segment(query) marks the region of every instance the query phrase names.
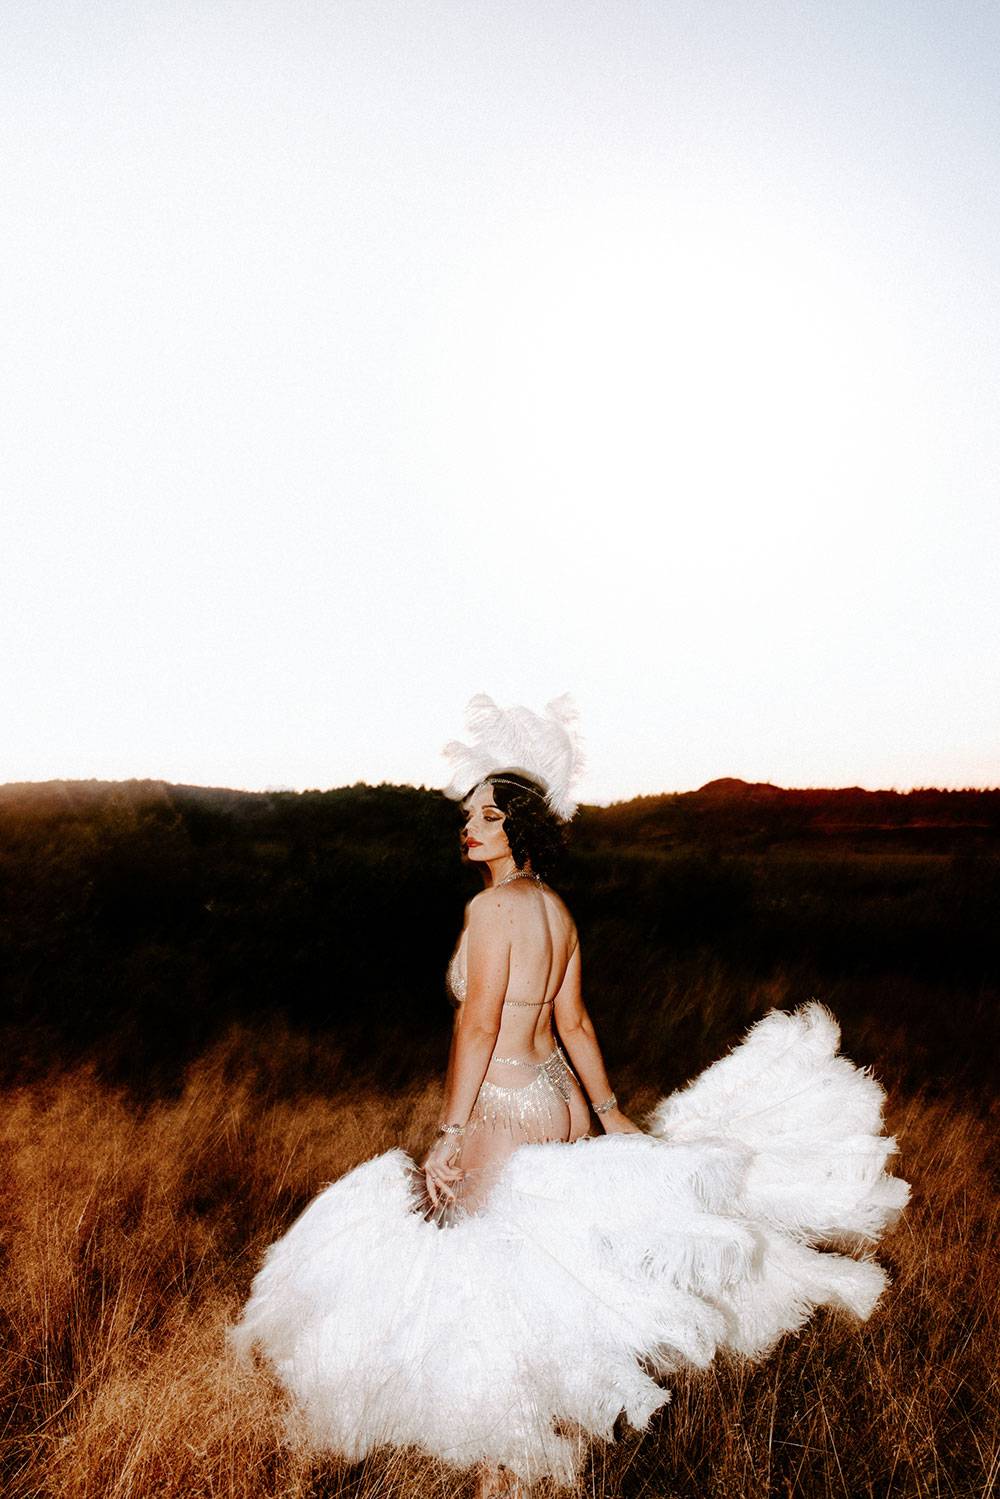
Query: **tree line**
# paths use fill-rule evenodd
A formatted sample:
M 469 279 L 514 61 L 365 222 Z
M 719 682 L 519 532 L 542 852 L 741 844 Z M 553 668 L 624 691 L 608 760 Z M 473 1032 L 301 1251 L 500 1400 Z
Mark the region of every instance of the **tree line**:
M 243 793 L 149 782 L 79 782 L 0 788 L 0 951 L 5 1009 L 0 1077 L 35 1074 L 52 1062 L 88 1058 L 109 1076 L 167 1087 L 183 1063 L 234 1023 L 262 1026 L 277 1016 L 305 1033 L 336 1035 L 351 1056 L 396 1037 L 395 1062 L 401 1073 L 439 1055 L 450 1021 L 442 974 L 478 875 L 460 861 L 458 810 L 438 792 L 404 786 L 357 786 L 322 792 Z M 576 917 L 584 947 L 588 992 L 596 1016 L 628 1011 L 636 984 L 645 984 L 644 1015 L 655 1015 L 661 977 L 715 972 L 749 992 L 778 973 L 793 974 L 804 998 L 836 987 L 880 1005 L 905 1004 L 909 1021 L 933 1033 L 996 1025 L 999 792 L 786 792 L 723 781 L 696 792 L 582 809 L 556 883 Z M 911 842 L 871 839 L 884 828 L 911 829 Z M 664 1037 L 676 1037 L 676 1016 L 664 1016 Z

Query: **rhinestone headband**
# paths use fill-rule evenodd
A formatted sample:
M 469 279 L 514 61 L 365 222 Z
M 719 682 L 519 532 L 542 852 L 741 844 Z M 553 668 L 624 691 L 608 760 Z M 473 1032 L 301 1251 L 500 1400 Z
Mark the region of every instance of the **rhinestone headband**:
M 528 786 L 504 777 L 490 775 L 485 778 L 484 784 L 494 785 L 501 784 L 509 786 L 525 793 L 534 795 L 547 802 L 547 798 L 544 792 L 534 787 Z

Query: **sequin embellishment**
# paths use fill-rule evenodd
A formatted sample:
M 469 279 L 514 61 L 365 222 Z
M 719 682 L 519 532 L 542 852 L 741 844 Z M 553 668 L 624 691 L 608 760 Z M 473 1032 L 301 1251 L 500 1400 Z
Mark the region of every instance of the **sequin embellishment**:
M 530 1069 L 536 1074 L 533 1080 L 523 1086 L 514 1088 L 500 1086 L 486 1078 L 481 1086 L 466 1128 L 485 1126 L 492 1129 L 520 1130 L 537 1139 L 561 1138 L 562 1119 L 552 1117 L 552 1108 L 568 1104 L 572 1095 L 573 1074 L 561 1049 L 557 1045 L 543 1063 L 535 1063 L 510 1058 L 494 1057 L 490 1061 Z

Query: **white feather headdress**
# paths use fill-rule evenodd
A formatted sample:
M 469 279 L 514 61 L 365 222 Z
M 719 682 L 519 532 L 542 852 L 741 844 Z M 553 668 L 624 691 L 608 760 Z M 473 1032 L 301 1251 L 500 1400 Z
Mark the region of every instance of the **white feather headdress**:
M 584 764 L 576 724 L 578 713 L 569 693 L 548 703 L 542 716 L 521 705 L 502 710 L 487 694 L 476 694 L 466 708 L 466 723 L 476 742 L 467 745 L 453 739 L 442 751 L 452 763 L 452 778 L 444 794 L 455 800 L 463 800 L 485 777 L 500 770 L 519 771 L 543 786 L 550 809 L 563 821 L 570 821 L 579 806 L 572 791 L 582 772 Z

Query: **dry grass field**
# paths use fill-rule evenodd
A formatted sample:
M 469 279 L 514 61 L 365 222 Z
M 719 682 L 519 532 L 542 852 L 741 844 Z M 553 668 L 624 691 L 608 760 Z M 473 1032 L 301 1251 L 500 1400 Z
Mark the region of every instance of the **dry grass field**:
M 6 1094 L 0 1105 L 4 1163 L 2 1492 L 10 1499 L 310 1499 L 472 1495 L 471 1479 L 414 1454 L 385 1453 L 360 1466 L 315 1459 L 289 1441 L 283 1404 L 264 1371 L 239 1365 L 227 1351 L 226 1326 L 237 1314 L 262 1252 L 321 1185 L 372 1154 L 401 1142 L 418 1151 L 436 1115 L 438 1082 L 433 1076 L 394 1097 L 342 1065 L 334 1046 L 278 1027 L 269 1034 L 238 1028 L 190 1067 L 182 1091 L 152 1101 L 102 1084 L 87 1070 L 58 1071 Z M 881 1309 L 862 1327 L 824 1315 L 762 1366 L 726 1365 L 673 1381 L 674 1397 L 649 1430 L 592 1453 L 579 1493 L 611 1499 L 763 1499 L 767 1496 L 842 1496 L 846 1499 L 983 1499 L 1000 1491 L 1000 1280 L 997 1257 L 996 1107 L 968 1094 L 919 1096 L 902 1083 L 890 1093 L 888 1125 L 902 1141 L 901 1171 L 914 1185 L 913 1203 L 880 1252 L 894 1283 Z M 635 1113 L 653 1104 L 655 1093 L 638 1065 L 618 1088 Z M 296 1095 L 271 1084 L 276 1071 L 293 1075 L 300 1059 L 313 1091 Z
M 238 1365 L 226 1343 L 263 1253 L 325 1182 L 398 1143 L 419 1154 L 436 1122 L 449 1024 L 440 980 L 471 884 L 459 861 L 456 810 L 436 792 L 389 786 L 264 796 L 146 782 L 0 787 L 0 1141 L 2 1145 L 0 1487 L 5 1499 L 418 1499 L 472 1494 L 472 1479 L 412 1453 L 381 1453 L 362 1466 L 316 1458 L 295 1445 L 280 1396 L 264 1369 Z M 581 927 L 589 1002 L 617 1092 L 634 1118 L 717 1056 L 768 1008 L 819 998 L 843 1021 L 845 1053 L 874 1069 L 889 1089 L 888 1128 L 898 1136 L 913 1202 L 878 1252 L 894 1282 L 880 1310 L 862 1327 L 823 1315 L 756 1368 L 732 1362 L 672 1380 L 673 1397 L 648 1430 L 592 1452 L 579 1492 L 604 1499 L 984 1499 L 1000 1492 L 997 1056 L 1000 1044 L 995 911 L 1000 907 L 1000 792 L 788 792 L 724 781 L 698 792 L 581 811 L 559 886 Z

